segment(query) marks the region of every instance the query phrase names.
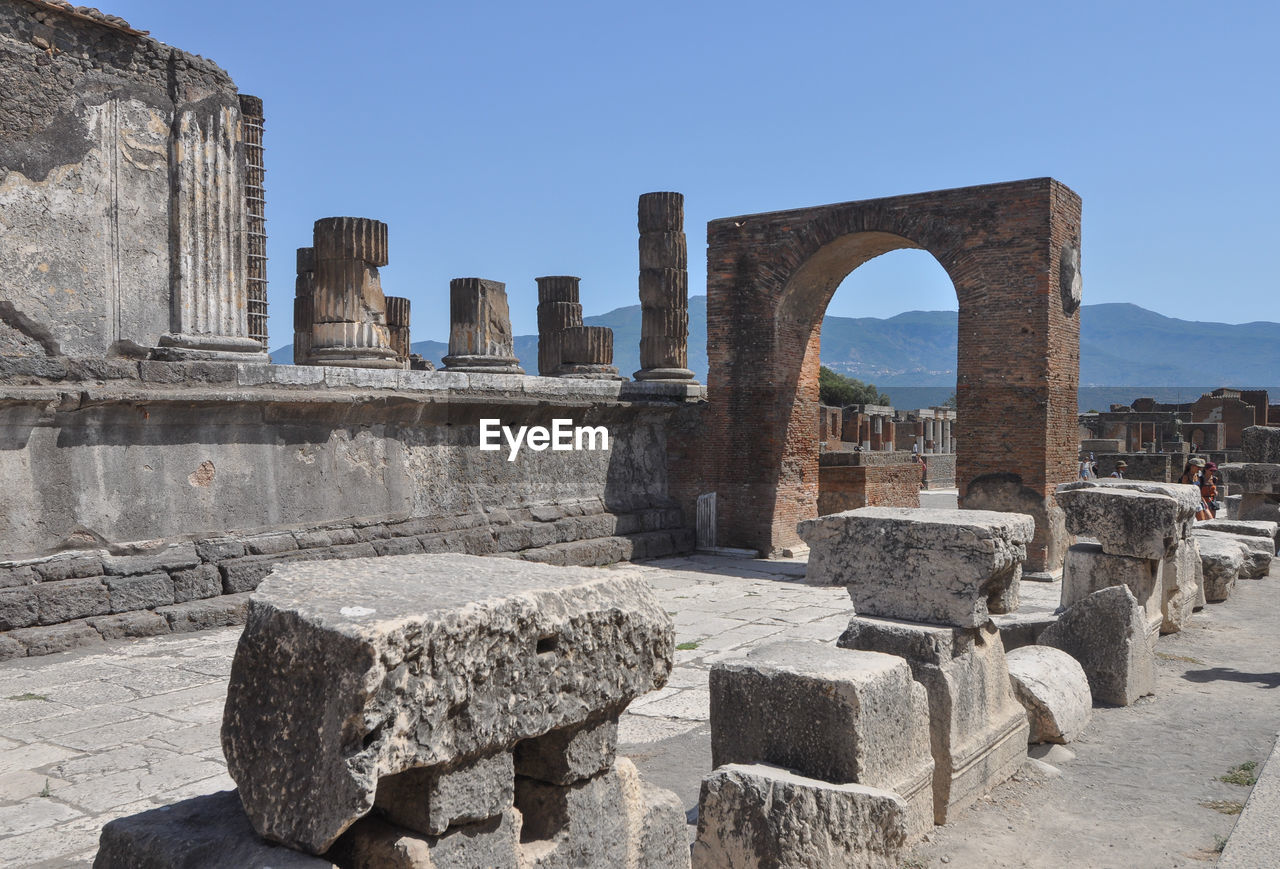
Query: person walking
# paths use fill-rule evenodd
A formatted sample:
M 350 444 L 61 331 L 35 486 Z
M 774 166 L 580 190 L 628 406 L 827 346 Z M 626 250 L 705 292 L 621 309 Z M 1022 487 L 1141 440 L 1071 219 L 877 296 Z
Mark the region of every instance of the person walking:
M 1205 467 L 1202 472 L 1199 485 L 1202 497 L 1202 503 L 1208 518 L 1215 518 L 1218 509 L 1216 477 L 1217 467 L 1216 463 L 1210 461 L 1206 463 Z
M 1124 477 L 1124 473 L 1128 466 L 1124 460 L 1120 460 L 1116 462 L 1115 469 L 1110 475 L 1109 477 L 1123 479 Z

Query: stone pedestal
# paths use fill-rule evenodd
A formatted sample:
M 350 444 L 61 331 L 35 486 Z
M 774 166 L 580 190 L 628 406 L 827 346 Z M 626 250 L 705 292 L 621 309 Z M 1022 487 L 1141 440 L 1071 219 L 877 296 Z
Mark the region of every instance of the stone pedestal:
M 687 244 L 683 228 L 683 194 L 671 192 L 645 193 L 639 199 L 638 212 L 640 275 L 639 286 L 642 311 L 641 369 L 634 374 L 636 380 L 691 381 L 694 373 L 687 368 L 688 312 Z
M 311 355 L 314 364 L 375 368 L 401 368 L 391 344 L 386 317 L 386 302 L 381 287 L 378 268 L 388 263 L 387 225 L 378 221 L 362 218 L 336 217 L 317 220 L 314 227 L 314 245 L 316 262 Z
M 457 278 L 450 282 L 450 301 L 451 323 L 448 355 L 442 360 L 447 371 L 487 373 L 525 374 L 515 355 L 508 303 L 504 283 L 476 278 Z
M 934 762 L 933 803 L 935 824 L 945 824 L 951 812 L 967 806 L 1015 773 L 1025 759 L 1029 728 L 1025 711 L 1012 692 L 1000 633 L 990 621 L 977 628 L 941 627 L 857 616 L 837 642 L 841 648 L 880 652 L 905 658 L 916 680 L 924 685 L 928 695 L 931 743 Z
M 557 376 L 582 379 L 624 380 L 613 365 L 613 330 L 607 327 L 597 326 L 575 326 L 562 331 L 561 362 L 557 369 Z
M 538 287 L 538 303 L 537 316 L 539 335 L 538 373 L 542 376 L 555 376 L 562 362 L 563 334 L 566 329 L 582 325 L 582 307 L 579 301 L 579 278 L 574 276 L 544 276 L 535 279 Z

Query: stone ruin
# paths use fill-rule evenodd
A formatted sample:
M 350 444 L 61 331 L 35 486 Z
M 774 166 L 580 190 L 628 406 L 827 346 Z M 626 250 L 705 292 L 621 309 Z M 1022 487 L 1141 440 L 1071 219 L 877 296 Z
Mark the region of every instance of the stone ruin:
M 674 653 L 673 625 L 648 585 L 635 571 L 558 568 L 469 556 L 433 555 L 294 565 L 278 569 L 255 593 L 233 666 L 221 736 L 236 789 L 110 822 L 103 830 L 96 868 L 203 864 L 210 854 L 235 855 L 236 866 L 447 867 L 688 867 L 684 809 L 675 795 L 644 783 L 629 760 L 615 756 L 618 716 L 631 700 L 666 683 Z

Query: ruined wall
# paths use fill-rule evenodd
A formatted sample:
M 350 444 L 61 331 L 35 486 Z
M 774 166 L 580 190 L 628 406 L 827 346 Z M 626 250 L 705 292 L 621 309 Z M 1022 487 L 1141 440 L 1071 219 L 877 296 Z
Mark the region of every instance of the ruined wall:
M 125 28 L 57 12 L 20 0 L 0 0 L 0 299 L 7 300 L 0 319 L 48 342 L 57 352 L 74 357 L 102 356 L 155 345 L 169 331 L 244 335 L 243 163 L 239 106 L 234 82 L 214 63 L 161 44 Z M 193 245 L 189 239 L 207 234 L 219 243 Z
M 824 462 L 819 469 L 818 514 L 825 515 L 870 506 L 920 507 L 919 494 L 921 487 L 921 467 L 918 463 L 870 465 L 832 465 Z

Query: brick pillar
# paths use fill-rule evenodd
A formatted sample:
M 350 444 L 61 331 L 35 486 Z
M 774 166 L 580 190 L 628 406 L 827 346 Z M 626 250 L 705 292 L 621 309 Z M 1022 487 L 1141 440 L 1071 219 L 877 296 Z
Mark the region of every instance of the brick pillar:
M 575 326 L 564 330 L 561 349 L 561 364 L 558 369 L 559 376 L 581 379 L 622 380 L 613 364 L 613 330 L 607 327 L 597 326 Z
M 410 302 L 409 298 L 385 296 L 387 308 L 387 322 L 391 346 L 401 364 L 407 370 L 409 366 L 410 346 Z
M 312 332 L 314 321 L 315 253 L 311 246 L 296 249 L 297 275 L 295 285 L 293 356 L 295 366 L 312 364 L 311 354 Z
M 505 283 L 477 278 L 456 278 L 450 282 L 451 322 L 448 356 L 443 359 L 445 370 L 482 373 L 525 374 L 515 355 Z
M 535 278 L 538 288 L 538 300 L 537 319 L 539 333 L 538 356 L 538 375 L 555 377 L 562 361 L 561 357 L 565 329 L 582 326 L 582 307 L 579 301 L 579 278 L 572 276 L 545 276 Z
M 334 217 L 316 221 L 313 234 L 316 262 L 312 340 L 311 354 L 315 364 L 372 368 L 401 368 L 391 344 L 386 319 L 386 300 L 381 288 L 378 268 L 388 263 L 387 224 L 366 218 Z
M 638 212 L 640 275 L 639 285 L 642 310 L 641 369 L 633 375 L 639 380 L 691 381 L 694 373 L 687 368 L 688 307 L 687 241 L 683 230 L 683 194 L 671 192 L 644 193 L 639 199 Z

